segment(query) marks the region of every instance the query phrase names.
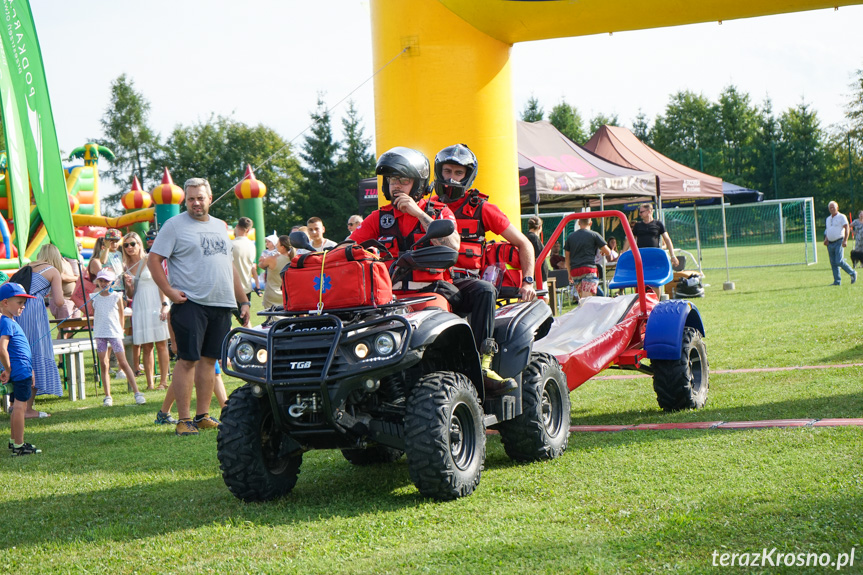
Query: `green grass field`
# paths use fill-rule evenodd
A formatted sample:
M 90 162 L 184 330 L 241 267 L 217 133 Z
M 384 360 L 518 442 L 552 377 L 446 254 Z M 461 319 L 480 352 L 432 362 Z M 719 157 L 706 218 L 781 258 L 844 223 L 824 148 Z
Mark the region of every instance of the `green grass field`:
M 37 401 L 53 418 L 27 421 L 27 438 L 45 450 L 42 455 L 25 458 L 0 457 L 0 501 L 4 510 L 0 531 L 5 550 L 0 573 L 604 573 L 707 572 L 823 573 L 836 567 L 714 567 L 714 553 L 751 553 L 776 547 L 776 553 L 850 553 L 856 545 L 856 563 L 840 572 L 863 572 L 863 428 L 635 431 L 572 434 L 568 451 L 555 462 L 515 465 L 506 456 L 497 436 L 489 436 L 487 459 L 480 486 L 472 496 L 445 504 L 421 498 L 409 479 L 405 462 L 367 468 L 352 467 L 335 451 L 307 452 L 296 489 L 283 499 L 265 504 L 244 504 L 229 494 L 219 474 L 214 431 L 186 439 L 173 436 L 173 429 L 152 425 L 161 392 L 147 392 L 148 405 L 136 407 L 130 393 L 115 393 L 115 408 L 104 408 L 98 395 L 73 403 L 65 399 Z M 706 297 L 695 301 L 704 317 L 710 366 L 712 370 L 863 363 L 863 331 L 856 315 L 863 297 L 863 284 L 832 287 L 825 248 L 819 246 L 819 265 L 731 271 L 737 290 L 723 291 L 724 272 L 709 272 Z M 705 409 L 666 415 L 658 409 L 649 378 L 593 380 L 571 394 L 573 424 L 622 424 L 693 421 L 863 417 L 863 367 L 836 367 L 775 372 L 712 374 L 710 395 Z M 8 429 L 8 416 L 0 414 L 0 429 Z

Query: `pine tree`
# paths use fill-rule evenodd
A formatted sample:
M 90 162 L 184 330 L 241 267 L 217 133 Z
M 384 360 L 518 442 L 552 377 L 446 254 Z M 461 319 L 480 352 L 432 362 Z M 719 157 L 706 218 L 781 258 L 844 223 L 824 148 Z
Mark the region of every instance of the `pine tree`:
M 544 116 L 544 110 L 540 105 L 538 100 L 532 95 L 526 104 L 521 116 L 522 121 L 529 122 L 533 122 L 542 121 Z
M 341 182 L 340 189 L 353 191 L 353 195 L 344 207 L 348 214 L 344 219 L 345 223 L 349 216 L 357 213 L 358 205 L 359 182 L 362 179 L 374 176 L 375 170 L 375 155 L 370 151 L 371 139 L 364 137 L 364 132 L 358 112 L 353 101 L 349 101 L 347 115 L 342 120 L 342 127 L 344 138 L 341 144 L 341 155 L 337 164 L 339 178 Z
M 602 114 L 596 114 L 590 121 L 589 129 L 591 136 L 597 132 L 603 125 L 614 126 L 619 126 L 619 120 L 616 114 L 609 116 Z
M 306 136 L 300 155 L 303 163 L 301 170 L 303 178 L 299 185 L 290 218 L 293 223 L 305 224 L 308 218 L 315 216 L 320 217 L 326 227 L 339 230 L 356 207 L 355 189 L 344 190 L 339 176 L 336 156 L 340 145 L 334 140 L 331 125 L 331 118 L 322 94 L 318 94 L 316 110 L 310 114 L 313 122 L 310 134 Z
M 640 108 L 639 112 L 634 121 L 632 131 L 635 136 L 646 145 L 650 146 L 652 143 L 652 137 L 650 125 L 646 115 Z
M 755 169 L 753 176 L 753 181 L 746 183 L 751 187 L 764 193 L 766 198 L 775 199 L 780 198 L 780 191 L 774 177 L 775 156 L 776 146 L 779 141 L 779 124 L 773 113 L 772 102 L 769 98 L 766 98 L 758 110 L 756 133 L 754 141 Z
M 159 136 L 149 127 L 148 120 L 150 109 L 150 103 L 141 93 L 135 90 L 134 81 L 123 73 L 111 83 L 111 96 L 109 104 L 100 122 L 103 130 L 104 138 L 97 141 L 112 150 L 116 156 L 110 168 L 104 172 L 120 190 L 114 194 L 101 199 L 105 206 L 118 204 L 120 196 L 128 190 L 133 174 L 138 176 L 144 189 L 149 189 L 150 185 L 157 183 L 160 171 L 158 158 L 160 154 Z
M 849 121 L 851 134 L 856 138 L 859 143 L 863 137 L 863 69 L 857 70 L 853 82 L 849 85 L 852 90 L 851 100 L 846 107 L 846 117 Z
M 549 116 L 550 123 L 569 139 L 578 144 L 583 144 L 588 138 L 583 126 L 583 121 L 576 107 L 568 105 L 565 101 L 561 101 L 558 105 L 554 106 Z
M 826 210 L 827 200 L 821 196 L 825 187 L 827 175 L 829 171 L 828 158 L 825 148 L 825 136 L 816 113 L 806 102 L 802 102 L 797 106 L 789 109 L 781 115 L 779 120 L 781 144 L 777 149 L 778 177 L 780 189 L 785 197 L 795 197 L 816 196 L 816 210 Z

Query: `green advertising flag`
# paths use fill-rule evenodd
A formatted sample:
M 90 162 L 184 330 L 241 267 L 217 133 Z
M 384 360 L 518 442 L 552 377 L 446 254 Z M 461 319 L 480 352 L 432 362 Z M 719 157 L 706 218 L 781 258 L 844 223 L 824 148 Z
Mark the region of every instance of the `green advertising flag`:
M 77 258 L 77 253 L 70 208 L 67 196 L 64 173 L 55 129 L 41 53 L 29 3 L 25 0 L 3 0 L 3 14 L 6 26 L 0 35 L 8 60 L 8 65 L 22 130 L 31 185 L 38 210 L 51 241 L 65 257 Z
M 5 146 L 7 158 L 7 178 L 9 178 L 9 204 L 12 211 L 15 234 L 15 243 L 18 250 L 19 265 L 24 266 L 24 254 L 29 237 L 30 210 L 28 176 L 25 148 L 20 122 L 18 116 L 15 94 L 12 85 L 6 52 L 2 43 L 0 43 L 0 109 L 6 139 Z M 7 258 L 12 259 L 11 254 L 7 254 Z

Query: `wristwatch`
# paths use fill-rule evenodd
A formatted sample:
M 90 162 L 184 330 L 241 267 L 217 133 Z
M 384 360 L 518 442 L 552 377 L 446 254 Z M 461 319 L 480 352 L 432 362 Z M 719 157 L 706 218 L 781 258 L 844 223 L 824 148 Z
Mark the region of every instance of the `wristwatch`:
M 238 305 L 241 307 L 245 305 L 250 307 L 250 302 L 246 301 L 248 302 L 242 302 Z
M 531 276 L 526 276 L 525 278 L 524 276 L 523 283 L 525 283 L 534 284 L 535 282 L 534 278 Z

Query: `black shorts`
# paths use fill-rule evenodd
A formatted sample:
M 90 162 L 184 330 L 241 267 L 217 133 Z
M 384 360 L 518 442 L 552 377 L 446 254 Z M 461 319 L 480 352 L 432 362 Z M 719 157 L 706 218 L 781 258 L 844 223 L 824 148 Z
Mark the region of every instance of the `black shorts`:
M 175 337 L 174 348 L 179 358 L 188 361 L 196 361 L 203 357 L 218 359 L 221 357 L 222 344 L 231 327 L 231 308 L 205 306 L 189 301 L 179 304 L 174 304 L 171 309 L 170 318 Z
M 7 385 L 11 384 L 13 390 L 12 395 L 15 401 L 24 402 L 28 401 L 30 399 L 33 385 L 33 378 L 20 380 L 8 380 Z

